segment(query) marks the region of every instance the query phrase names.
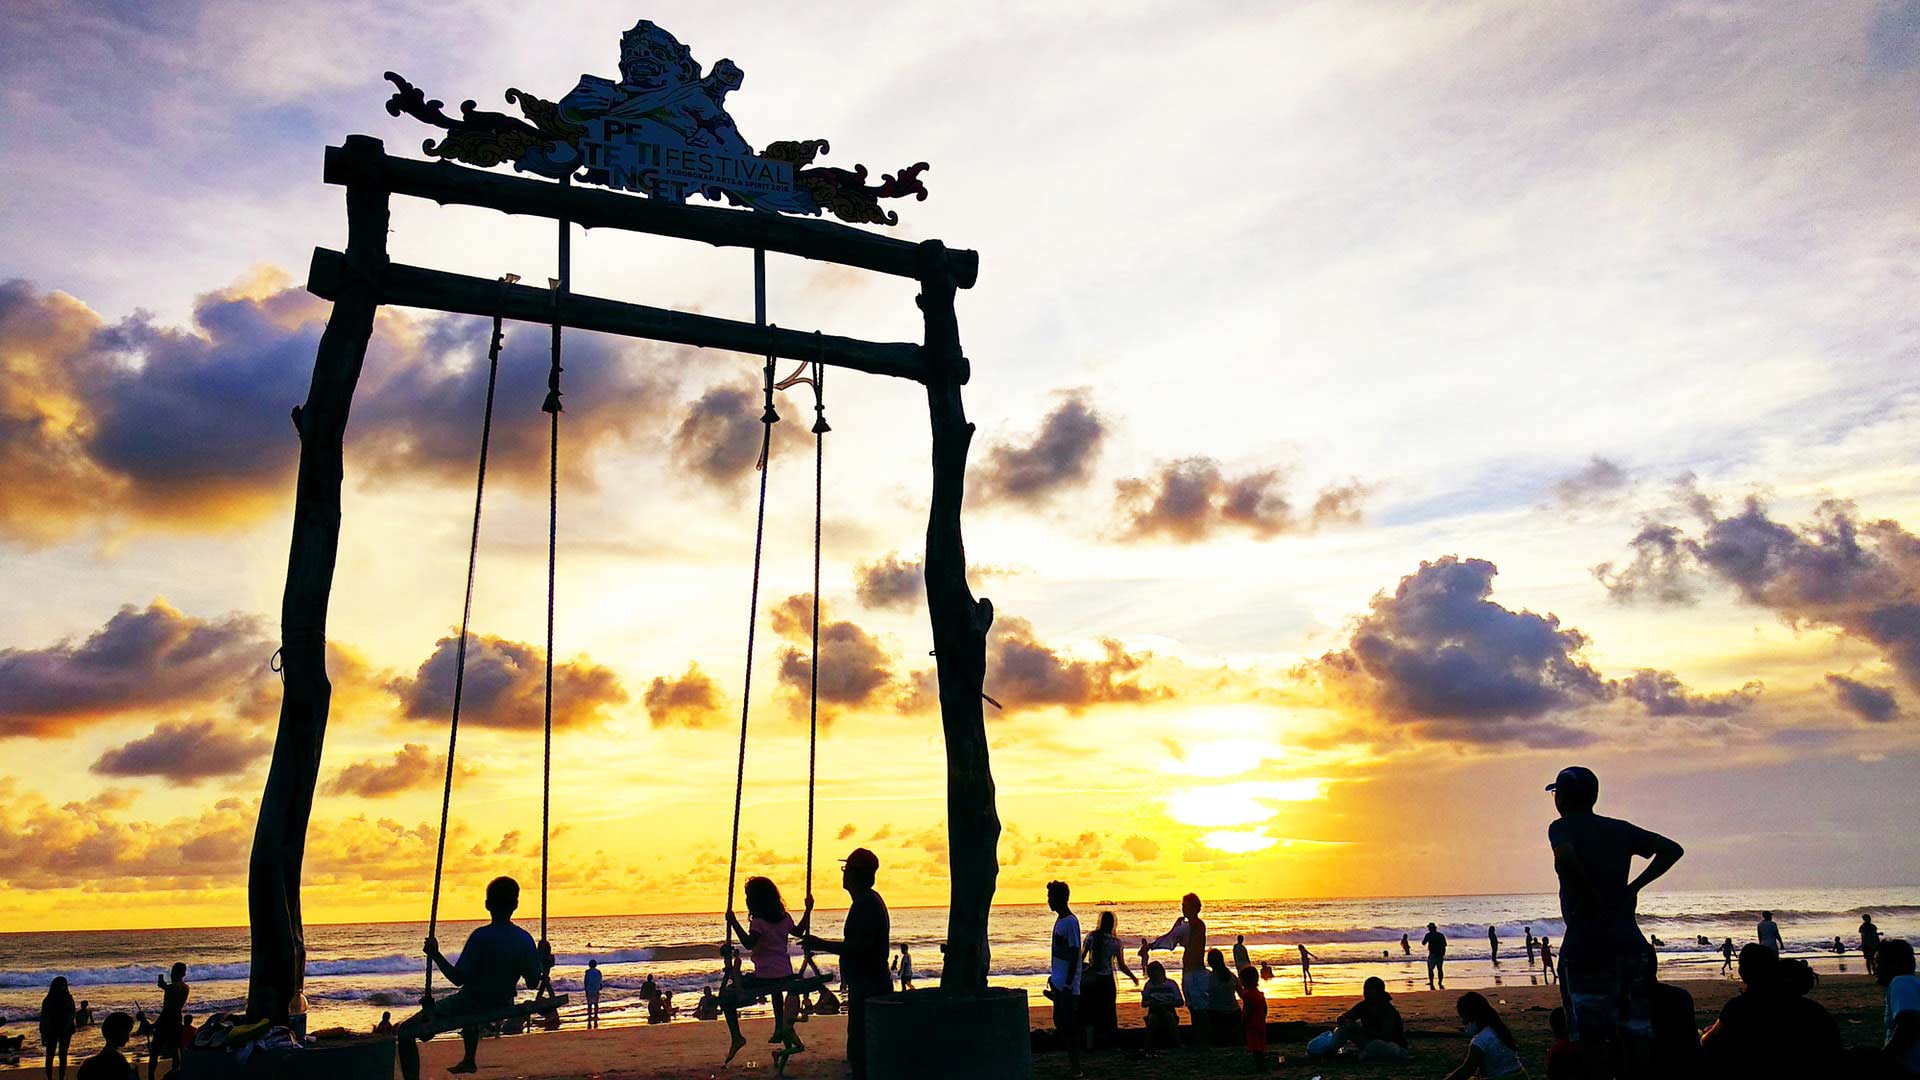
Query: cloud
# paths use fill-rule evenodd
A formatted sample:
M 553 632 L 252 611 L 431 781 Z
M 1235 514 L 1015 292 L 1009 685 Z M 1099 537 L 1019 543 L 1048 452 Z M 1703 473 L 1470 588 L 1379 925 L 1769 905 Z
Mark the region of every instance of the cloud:
M 23 280 L 0 283 L 0 471 L 9 477 L 9 497 L 0 507 L 0 537 L 32 544 L 55 542 L 102 522 L 141 523 L 199 530 L 255 519 L 290 500 L 299 443 L 288 413 L 304 399 L 329 305 L 268 271 L 196 299 L 191 327 L 161 326 L 144 312 L 110 324 L 73 296 L 40 292 Z M 378 316 L 348 438 L 348 475 L 374 481 L 470 482 L 477 455 L 489 322 L 464 316 L 415 316 L 388 309 Z M 666 353 L 665 348 L 583 333 L 567 338 L 569 471 L 590 478 L 585 462 L 602 446 L 625 441 L 658 414 L 667 397 L 660 364 L 623 363 L 631 352 Z M 503 363 L 489 472 L 503 482 L 533 485 L 545 481 L 547 420 L 536 405 L 544 397 L 545 365 Z M 507 333 L 507 354 L 544 354 L 544 329 L 519 325 Z
M 534 646 L 476 633 L 468 642 L 461 722 L 501 728 L 540 728 L 543 722 L 544 692 L 544 653 Z M 557 729 L 607 721 L 609 708 L 630 700 L 616 673 L 583 657 L 553 665 L 553 724 Z M 450 719 L 458 648 L 457 635 L 439 639 L 432 654 L 420 665 L 415 675 L 394 677 L 385 685 L 401 702 L 408 718 L 444 723 Z
M 852 838 L 856 833 L 856 829 L 853 824 L 849 823 L 842 826 L 836 835 L 836 839 L 843 840 Z
M 1356 481 L 1324 488 L 1305 515 L 1298 512 L 1285 489 L 1285 476 L 1279 469 L 1265 469 L 1229 476 L 1217 460 L 1200 455 L 1164 462 L 1153 477 L 1121 479 L 1116 485 L 1118 507 L 1124 520 L 1122 536 L 1133 539 L 1163 537 L 1182 543 L 1202 542 L 1221 532 L 1238 529 L 1264 540 L 1285 533 L 1310 532 L 1326 526 L 1358 522 L 1367 488 Z
M 1641 669 L 1616 684 L 1622 695 L 1642 705 L 1650 715 L 1658 717 L 1673 716 L 1707 718 L 1727 717 L 1746 711 L 1764 690 L 1759 681 L 1750 681 L 1738 689 L 1717 694 L 1701 694 L 1689 690 L 1674 672 L 1649 669 Z
M 1376 594 L 1366 615 L 1356 621 L 1348 645 L 1311 663 L 1310 670 L 1337 692 L 1386 719 L 1407 724 L 1432 737 L 1483 743 L 1518 742 L 1538 746 L 1569 746 L 1588 741 L 1585 733 L 1546 718 L 1557 711 L 1610 699 L 1614 689 L 1581 655 L 1588 641 L 1578 630 L 1562 628 L 1557 616 L 1510 610 L 1489 599 L 1497 569 L 1491 562 L 1448 555 L 1403 578 L 1392 594 Z
M 99 775 L 121 777 L 158 777 L 173 785 L 190 785 L 208 778 L 240 774 L 273 750 L 273 738 L 246 731 L 223 730 L 211 721 L 160 722 L 150 734 L 119 747 L 106 750 L 89 769 Z
M 1016 616 L 1001 616 L 995 621 L 988 640 L 987 691 L 1010 712 L 1025 708 L 1060 706 L 1076 712 L 1091 705 L 1120 702 L 1140 702 L 1170 697 L 1168 689 L 1143 687 L 1138 680 L 1151 653 L 1130 653 L 1117 639 L 1101 639 L 1102 657 L 1095 660 L 1068 657 L 1037 639 L 1030 621 Z
M 348 764 L 322 786 L 323 793 L 339 795 L 355 795 L 367 798 L 383 798 L 395 796 L 412 789 L 439 786 L 445 779 L 446 760 L 444 755 L 433 754 L 426 745 L 409 743 L 394 753 L 390 762 L 379 758 L 367 758 Z
M 1137 862 L 1151 862 L 1158 858 L 1161 850 L 1159 844 L 1148 838 L 1136 835 L 1123 839 L 1121 848 Z
M 1595 454 L 1581 469 L 1555 482 L 1552 486 L 1553 500 L 1560 506 L 1569 508 L 1610 503 L 1630 484 L 1628 472 L 1614 461 Z
M 171 709 L 218 703 L 247 716 L 260 716 L 271 701 L 272 678 L 267 662 L 273 650 L 258 619 L 236 613 L 214 621 L 187 616 L 160 599 L 141 609 L 126 604 L 102 627 L 77 644 L 66 641 L 41 649 L 0 649 L 0 736 L 65 734 L 88 722 L 131 709 Z
M 726 705 L 725 697 L 713 681 L 695 664 L 690 664 L 685 674 L 678 678 L 655 677 L 642 699 L 653 728 L 676 726 L 697 729 L 725 719 Z
M 1089 393 L 1085 389 L 1062 392 L 1059 404 L 1043 418 L 1039 428 L 1026 443 L 1001 441 L 988 448 L 981 465 L 972 472 L 979 493 L 987 499 L 1029 506 L 1039 506 L 1060 492 L 1088 480 L 1108 432 L 1105 419 L 1091 406 Z
M 871 609 L 909 609 L 915 607 L 924 593 L 923 581 L 924 565 L 922 560 L 903 561 L 897 552 L 891 552 L 882 558 L 856 565 L 854 572 L 856 595 L 862 604 Z
M 758 386 L 713 385 L 684 409 L 671 440 L 674 461 L 697 478 L 716 487 L 729 487 L 756 469 L 763 436 L 763 394 Z M 777 455 L 811 442 L 808 424 L 794 422 L 795 405 L 777 399 L 776 409 L 784 407 L 783 420 L 773 425 L 773 453 Z
M 1772 519 L 1760 498 L 1750 495 L 1737 515 L 1721 516 L 1710 502 L 1701 499 L 1693 508 L 1705 526 L 1696 539 L 1677 526 L 1652 523 L 1636 537 L 1634 562 L 1616 572 L 1609 563 L 1595 568 L 1596 577 L 1621 600 L 1686 601 L 1697 591 L 1696 580 L 1703 576 L 1732 586 L 1743 601 L 1772 611 L 1793 625 L 1825 627 L 1878 648 L 1910 688 L 1920 689 L 1920 539 L 1892 520 L 1860 521 L 1849 502 L 1832 499 L 1819 504 L 1811 521 L 1796 528 Z
M 819 631 L 820 675 L 818 689 L 822 720 L 830 721 L 841 709 L 877 706 L 902 691 L 896 679 L 895 660 L 875 636 L 851 621 L 829 619 L 823 607 Z M 775 632 L 797 644 L 782 649 L 777 678 L 797 709 L 803 709 L 811 689 L 812 663 L 809 655 L 812 613 L 810 599 L 804 594 L 794 594 L 772 608 L 771 624 Z
M 1875 723 L 1886 723 L 1900 718 L 1903 714 L 1892 689 L 1867 683 L 1836 673 L 1828 673 L 1825 678 L 1842 706 L 1860 718 Z

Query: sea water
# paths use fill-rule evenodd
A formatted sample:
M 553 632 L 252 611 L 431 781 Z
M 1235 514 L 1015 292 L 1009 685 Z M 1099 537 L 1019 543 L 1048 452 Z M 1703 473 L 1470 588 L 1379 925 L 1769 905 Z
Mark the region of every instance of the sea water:
M 1204 910 L 1210 944 L 1226 953 L 1241 934 L 1255 964 L 1270 963 L 1276 976 L 1263 986 L 1270 996 L 1355 994 L 1365 977 L 1381 976 L 1392 991 L 1426 989 L 1422 936 L 1429 921 L 1449 937 L 1445 983 L 1450 990 L 1544 982 L 1538 961 L 1526 963 L 1525 932 L 1559 941 L 1563 928 L 1554 894 L 1503 895 L 1209 902 Z M 200 1017 L 243 1007 L 250 944 L 245 928 L 0 933 L 0 1034 L 30 1033 L 49 980 L 62 974 L 99 1020 L 112 1010 L 157 1012 L 161 995 L 154 981 L 178 960 L 189 964 L 190 1013 Z M 1772 909 L 1792 955 L 1806 956 L 1820 972 L 1863 972 L 1856 933 L 1862 913 L 1871 912 L 1886 937 L 1920 937 L 1920 887 L 1663 892 L 1657 887 L 1641 897 L 1639 919 L 1643 933 L 1661 938 L 1660 968 L 1666 979 L 1721 977 L 1720 941 L 1751 942 L 1761 909 Z M 718 984 L 718 914 L 561 918 L 550 922 L 557 990 L 573 995 L 562 1022 L 574 1026 L 585 1010 L 580 981 L 588 959 L 597 959 L 604 974 L 602 1017 L 608 1025 L 644 1022 L 645 1011 L 636 992 L 649 974 L 688 1013 L 702 988 Z M 313 925 L 307 928 L 309 1027 L 368 1030 L 389 1010 L 396 1022 L 413 1011 L 424 986 L 423 923 Z M 995 907 L 990 924 L 993 983 L 1038 991 L 1046 982 L 1053 914 L 1040 905 Z M 911 946 L 917 986 L 937 986 L 946 921 L 944 908 L 897 908 L 891 912 L 893 942 Z M 1102 910 L 1113 910 L 1135 972 L 1140 939 L 1162 935 L 1178 915 L 1178 901 L 1109 903 L 1088 895 L 1072 905 L 1088 932 Z M 476 923 L 442 922 L 438 937 L 452 955 Z M 844 912 L 824 908 L 815 915 L 817 932 L 837 937 Z M 1300 975 L 1297 945 L 1313 953 L 1311 986 Z M 76 1053 L 97 1047 L 97 1028 L 76 1039 Z M 1498 966 L 1489 957 L 1488 926 L 1500 937 Z M 1410 935 L 1412 955 L 1401 953 L 1401 934 Z M 820 957 L 823 968 L 834 971 L 834 957 Z M 1156 954 L 1176 968 L 1177 954 Z M 1836 935 L 1848 951 L 1834 954 Z M 1702 934 L 1716 947 L 1697 945 Z

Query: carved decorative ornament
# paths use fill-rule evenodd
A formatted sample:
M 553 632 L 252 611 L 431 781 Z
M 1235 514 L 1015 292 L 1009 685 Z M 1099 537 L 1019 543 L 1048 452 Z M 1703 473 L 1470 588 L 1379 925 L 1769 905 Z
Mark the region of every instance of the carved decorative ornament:
M 929 195 L 920 177 L 930 166 L 918 162 L 869 185 L 869 168 L 857 164 L 850 170 L 813 164 L 830 146 L 825 139 L 772 142 L 756 155 L 724 108 L 726 95 L 741 85 L 744 73 L 728 59 L 718 60 L 704 76 L 689 50 L 665 30 L 644 19 L 622 36 L 619 81 L 583 74 L 574 89 L 553 103 L 512 87 L 503 95 L 523 116 L 476 109 L 474 100 L 463 101 L 457 118 L 396 72 L 384 74 L 397 88 L 385 105 L 391 116 L 407 115 L 447 132 L 422 144 L 427 154 L 484 168 L 511 163 L 515 170 L 609 186 L 681 204 L 692 195 L 769 212 L 818 215 L 824 211 L 850 223 L 894 225 L 898 213 L 881 208 L 880 200 Z

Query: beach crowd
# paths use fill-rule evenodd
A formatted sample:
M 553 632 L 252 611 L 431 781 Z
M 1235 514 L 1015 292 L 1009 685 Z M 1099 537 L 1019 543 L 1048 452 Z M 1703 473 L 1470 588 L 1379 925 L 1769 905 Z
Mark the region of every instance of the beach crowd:
M 1845 1050 L 1834 1017 L 1808 996 L 1818 978 L 1804 959 L 1790 958 L 1773 912 L 1763 912 L 1750 944 L 1696 937 L 1694 945 L 1715 951 L 1743 987 L 1702 1032 L 1689 991 L 1657 978 L 1658 939 L 1641 936 L 1636 917 L 1638 894 L 1683 858 L 1681 845 L 1657 833 L 1595 813 L 1599 780 L 1590 770 L 1572 766 L 1549 784 L 1559 815 L 1548 830 L 1565 931 L 1558 945 L 1523 928 L 1527 969 L 1558 985 L 1561 1004 L 1549 1014 L 1548 1080 L 1600 1080 L 1611 1077 L 1920 1077 L 1920 980 L 1910 942 L 1884 937 L 1870 915 L 1863 916 L 1858 943 L 1868 971 L 1885 993 L 1880 1047 Z M 1183 1047 L 1239 1047 L 1254 1072 L 1272 1067 L 1264 982 L 1274 979 L 1270 961 L 1256 966 L 1242 935 L 1224 950 L 1211 944 L 1202 898 L 1188 892 L 1168 931 L 1130 947 L 1112 910 L 1102 910 L 1084 936 L 1068 882 L 1050 881 L 1045 890 L 1054 919 L 1045 996 L 1052 1004 L 1055 1046 L 1066 1051 L 1073 1076 L 1086 1076 L 1087 1057 L 1122 1047 L 1152 1057 Z M 888 910 L 877 888 L 879 857 L 862 847 L 843 859 L 842 884 L 850 900 L 839 939 L 814 934 L 812 895 L 795 920 L 771 879 L 752 876 L 743 890 L 749 918 L 728 911 L 720 984 L 703 988 L 693 1017 L 725 1020 L 730 1034 L 729 1063 L 747 1042 L 738 1023 L 740 1010 L 763 1001 L 772 1005 L 777 1068 L 806 1049 L 797 1027 L 813 1015 L 847 1015 L 848 1063 L 856 1080 L 865 1080 L 867 1006 L 877 995 L 914 988 L 911 947 L 892 948 Z M 482 1032 L 559 1025 L 549 977 L 553 952 L 513 922 L 520 887 L 504 876 L 487 886 L 488 923 L 473 932 L 456 960 L 447 958 L 430 936 L 423 951 L 455 990 L 397 1025 L 384 1015 L 375 1033 L 392 1033 L 405 1080 L 419 1077 L 418 1041 L 457 1029 L 467 1051 L 451 1072 L 474 1072 Z M 302 1014 L 285 1034 L 239 1017 L 218 1017 L 197 1028 L 190 1014 L 186 964 L 159 978 L 159 1016 L 114 1012 L 99 1021 L 104 1047 L 78 1067 L 77 1080 L 138 1080 L 127 1049 L 144 1040 L 147 1080 L 195 1046 L 305 1036 Z M 1305 1045 L 1308 1058 L 1365 1063 L 1408 1060 L 1408 1030 L 1382 978 L 1369 977 L 1357 1002 Z M 1454 1002 L 1467 1050 L 1447 1080 L 1525 1076 L 1509 1022 L 1485 995 L 1469 990 Z M 88 1001 L 75 1002 L 65 978 L 54 978 L 38 1015 L 47 1078 L 65 1080 L 73 1034 L 95 1022 Z M 1420 939 L 1430 989 L 1444 990 L 1448 937 L 1431 921 Z M 639 990 L 650 1023 L 665 1023 L 681 1010 L 650 976 Z M 1131 982 L 1145 1015 L 1141 1029 L 1119 1027 L 1120 977 Z M 583 979 L 587 1028 L 598 1027 L 603 975 L 591 961 Z M 838 955 L 840 996 L 813 960 L 815 955 Z M 1311 986 L 1314 955 L 1304 942 L 1296 946 L 1302 983 Z M 1499 965 L 1499 930 L 1487 927 L 1488 958 Z M 521 983 L 537 992 L 534 1003 L 514 1003 Z M 1402 956 L 1413 957 L 1410 932 L 1401 937 Z M 790 949 L 797 940 L 803 951 L 797 969 Z

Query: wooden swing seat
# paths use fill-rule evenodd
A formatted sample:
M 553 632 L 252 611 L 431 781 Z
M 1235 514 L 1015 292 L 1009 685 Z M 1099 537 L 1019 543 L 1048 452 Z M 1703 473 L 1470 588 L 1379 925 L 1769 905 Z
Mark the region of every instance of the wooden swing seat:
M 417 1035 L 430 1036 L 471 1027 L 482 1027 L 507 1020 L 522 1019 L 555 1011 L 570 1000 L 567 995 L 552 995 L 480 1012 L 438 1015 L 429 1017 L 414 1024 L 412 1029 Z
M 794 975 L 768 979 L 747 978 L 733 980 L 722 986 L 719 997 L 737 1004 L 743 1004 L 761 1001 L 774 993 L 811 993 L 828 987 L 834 981 L 830 975 L 818 974 L 809 976 Z

